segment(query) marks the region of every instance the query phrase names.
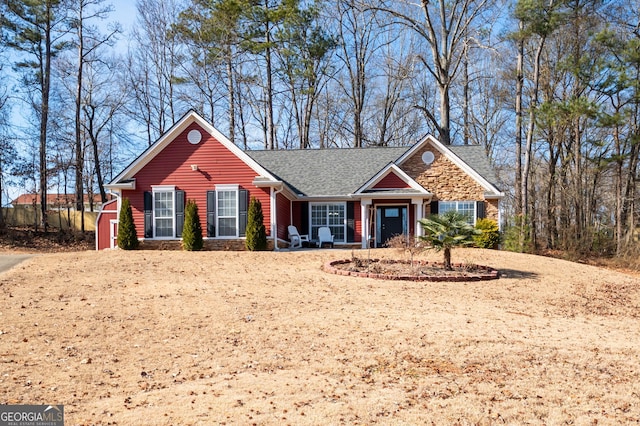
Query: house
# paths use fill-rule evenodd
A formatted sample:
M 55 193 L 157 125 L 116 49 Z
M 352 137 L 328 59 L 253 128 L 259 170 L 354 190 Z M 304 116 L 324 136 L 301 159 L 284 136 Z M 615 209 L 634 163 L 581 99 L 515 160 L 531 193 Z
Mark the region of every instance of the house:
M 55 193 L 53 194 L 47 194 L 47 210 L 75 210 L 75 194 L 61 194 Z M 15 198 L 11 203 L 14 208 L 40 206 L 40 195 L 32 193 L 24 193 Z M 98 210 L 101 208 L 102 204 L 100 194 L 92 194 L 93 209 Z M 84 207 L 85 211 L 91 210 L 91 205 L 89 195 L 84 194 Z M 107 194 L 107 199 L 110 200 L 114 197 L 110 194 Z
M 478 218 L 500 219 L 500 202 L 504 195 L 497 187 L 495 175 L 481 146 L 445 146 L 429 135 L 411 147 L 378 147 L 351 149 L 242 151 L 192 110 L 105 186 L 118 196 L 104 205 L 97 219 L 96 249 L 114 248 L 121 200 L 125 197 L 130 200 L 138 236 L 146 247 L 176 245 L 180 240 L 186 200 L 193 199 L 197 203 L 207 247 L 214 249 L 243 248 L 249 199 L 254 197 L 261 201 L 270 246 L 275 250 L 289 246 L 288 225 L 295 225 L 301 234 L 309 234 L 311 241 L 316 240 L 319 227 L 328 226 L 334 236 L 335 245 L 345 247 L 379 247 L 396 234 L 422 234 L 417 220 L 430 214 L 454 209 L 465 214 L 471 224 Z

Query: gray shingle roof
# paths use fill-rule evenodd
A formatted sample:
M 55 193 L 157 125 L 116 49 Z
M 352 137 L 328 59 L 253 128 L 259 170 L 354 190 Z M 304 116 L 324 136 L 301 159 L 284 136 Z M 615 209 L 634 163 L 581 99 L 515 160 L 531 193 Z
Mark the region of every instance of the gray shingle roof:
M 346 196 L 354 192 L 386 166 L 400 157 L 412 147 L 370 147 L 366 148 L 289 150 L 245 151 L 248 155 L 279 179 L 287 183 L 296 194 L 309 197 L 336 196 Z M 449 149 L 483 177 L 496 187 L 497 179 L 482 146 L 456 146 L 450 145 Z
M 496 188 L 499 189 L 497 177 L 493 168 L 491 165 L 485 150 L 481 145 L 449 145 L 448 148 L 456 155 L 479 174 Z
M 345 196 L 354 192 L 388 164 L 401 156 L 409 147 L 382 148 L 372 147 L 371 148 L 288 150 L 266 151 L 246 151 L 246 153 L 271 173 L 288 184 L 293 191 L 304 196 Z

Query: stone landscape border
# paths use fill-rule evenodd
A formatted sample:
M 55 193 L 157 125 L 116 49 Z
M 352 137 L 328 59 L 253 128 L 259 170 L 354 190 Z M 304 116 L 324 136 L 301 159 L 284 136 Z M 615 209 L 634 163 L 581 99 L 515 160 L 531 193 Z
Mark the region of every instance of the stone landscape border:
M 468 276 L 445 276 L 423 275 L 396 275 L 379 273 L 362 271 L 351 271 L 334 267 L 335 265 L 342 264 L 351 263 L 353 259 L 344 259 L 340 260 L 329 261 L 324 264 L 322 269 L 326 272 L 338 275 L 350 276 L 388 280 L 416 281 L 439 282 L 457 282 L 480 281 L 494 280 L 500 278 L 500 272 L 493 268 L 481 265 L 457 264 L 451 264 L 455 268 L 464 268 L 473 267 L 481 270 L 481 272 L 473 272 L 473 274 Z M 437 265 L 441 268 L 443 263 L 423 261 L 415 261 L 413 262 L 422 265 Z M 385 261 L 386 263 L 403 263 L 408 264 L 408 261 L 401 260 Z M 371 259 L 371 262 L 378 262 L 380 259 Z

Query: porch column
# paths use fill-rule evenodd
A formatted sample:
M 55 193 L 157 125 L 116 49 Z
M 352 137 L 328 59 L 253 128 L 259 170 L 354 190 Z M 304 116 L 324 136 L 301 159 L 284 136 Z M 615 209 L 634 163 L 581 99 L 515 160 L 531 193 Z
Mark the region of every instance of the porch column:
M 361 209 L 362 234 L 361 248 L 364 249 L 368 248 L 368 244 L 370 237 L 369 233 L 370 231 L 371 225 L 369 221 L 369 207 L 373 201 L 370 199 L 360 199 Z
M 423 235 L 423 229 L 417 221 L 423 217 L 423 199 L 421 198 L 412 197 L 411 202 L 413 206 L 414 204 L 415 218 L 416 222 L 414 223 L 415 229 L 415 236 L 418 237 Z

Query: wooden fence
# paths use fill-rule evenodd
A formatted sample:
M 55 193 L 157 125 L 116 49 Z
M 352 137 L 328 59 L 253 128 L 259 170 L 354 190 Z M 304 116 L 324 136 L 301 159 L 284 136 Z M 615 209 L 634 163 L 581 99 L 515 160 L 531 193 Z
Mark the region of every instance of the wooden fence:
M 7 225 L 12 226 L 33 226 L 37 223 L 40 228 L 41 215 L 39 210 L 29 206 L 18 206 L 20 207 L 3 208 L 3 217 Z M 79 231 L 81 227 L 81 213 L 73 210 L 69 211 L 65 210 L 60 211 L 56 210 L 52 210 L 48 212 L 48 223 L 50 227 L 66 230 L 70 229 Z M 95 224 L 99 212 L 84 212 L 85 231 L 95 231 Z

